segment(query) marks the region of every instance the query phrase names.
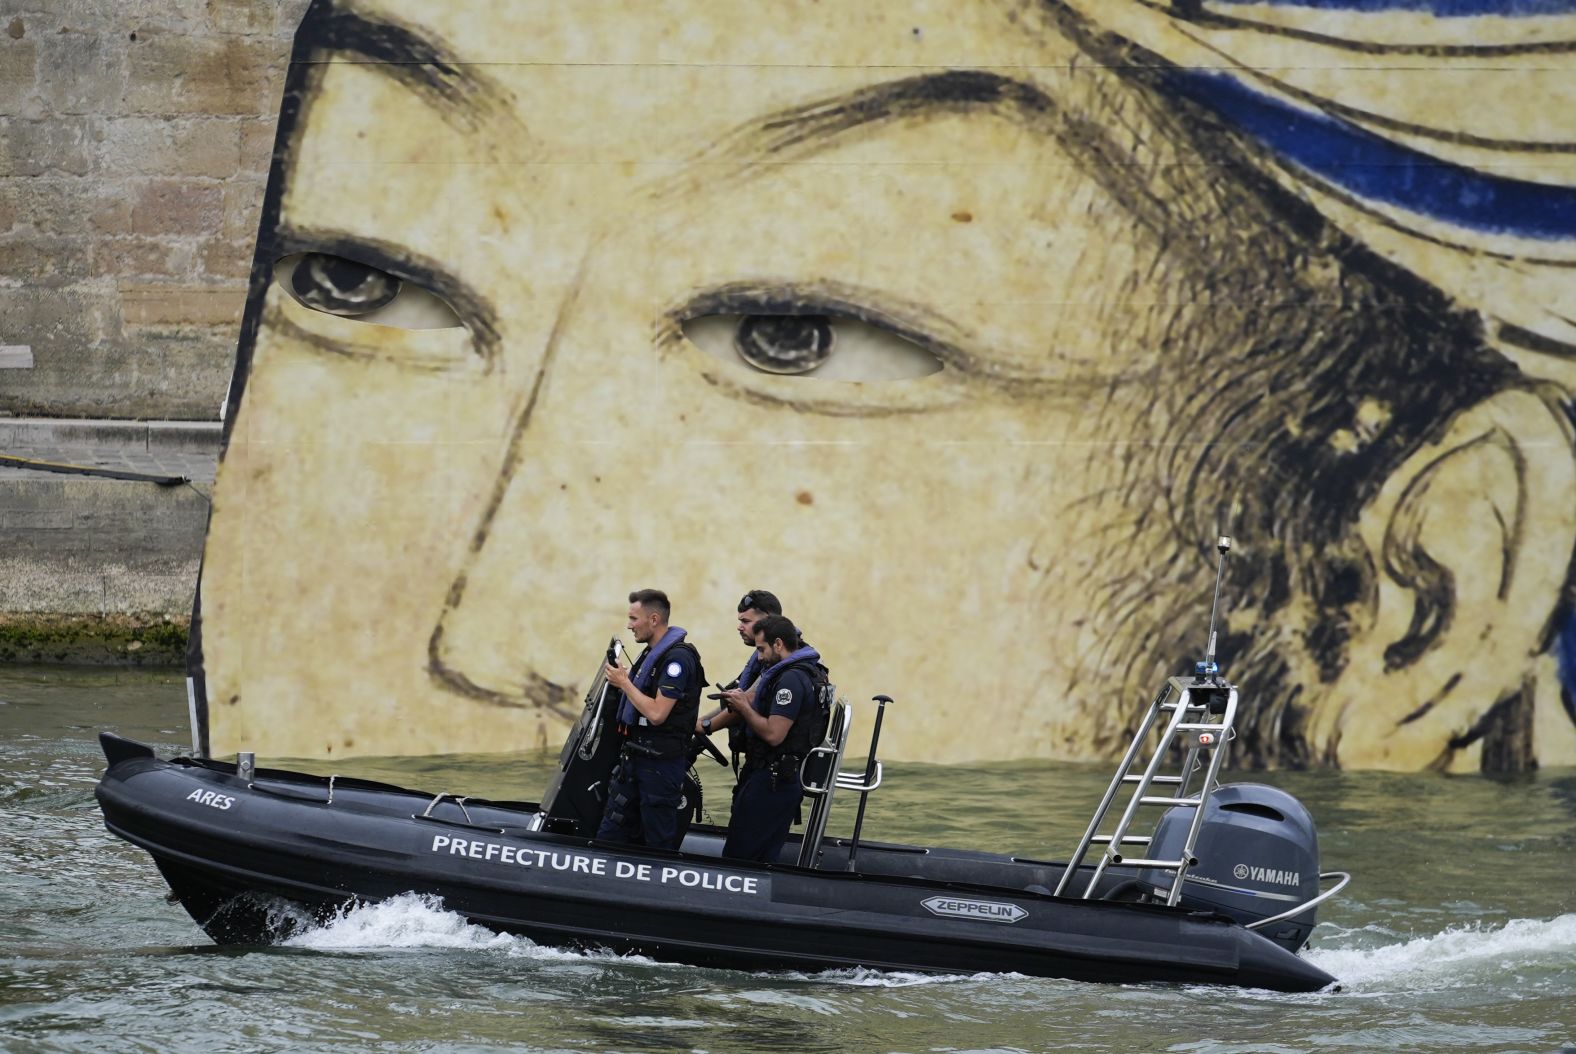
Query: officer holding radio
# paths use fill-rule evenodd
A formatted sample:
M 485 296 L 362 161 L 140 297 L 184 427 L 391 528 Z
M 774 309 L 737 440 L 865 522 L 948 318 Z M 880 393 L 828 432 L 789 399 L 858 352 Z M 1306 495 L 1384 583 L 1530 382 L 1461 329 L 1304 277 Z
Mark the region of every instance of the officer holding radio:
M 696 724 L 705 674 L 698 651 L 684 639 L 686 630 L 669 625 L 671 606 L 665 592 L 647 589 L 629 593 L 628 626 L 636 641 L 647 646 L 631 672 L 612 662 L 604 669 L 609 683 L 623 692 L 618 718 L 618 730 L 626 739 L 609 787 L 609 796 L 596 838 L 677 850 L 680 840 L 679 814 L 690 741 Z

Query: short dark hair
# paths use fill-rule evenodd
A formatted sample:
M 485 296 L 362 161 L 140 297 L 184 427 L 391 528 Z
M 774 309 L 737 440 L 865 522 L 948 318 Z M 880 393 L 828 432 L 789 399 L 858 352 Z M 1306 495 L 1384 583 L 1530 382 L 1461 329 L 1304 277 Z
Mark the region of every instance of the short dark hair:
M 737 610 L 740 614 L 748 610 L 756 610 L 761 612 L 765 615 L 782 615 L 782 605 L 773 593 L 763 590 L 751 590 L 744 595 L 739 602 Z
M 781 640 L 789 650 L 794 650 L 801 646 L 801 640 L 798 629 L 788 618 L 779 614 L 766 615 L 753 624 L 753 634 L 758 638 L 764 638 L 764 642 L 769 644 Z
M 671 613 L 671 605 L 665 592 L 655 589 L 641 589 L 630 593 L 628 597 L 629 603 L 638 604 L 649 611 L 654 610 L 660 611 L 663 621 L 668 621 Z

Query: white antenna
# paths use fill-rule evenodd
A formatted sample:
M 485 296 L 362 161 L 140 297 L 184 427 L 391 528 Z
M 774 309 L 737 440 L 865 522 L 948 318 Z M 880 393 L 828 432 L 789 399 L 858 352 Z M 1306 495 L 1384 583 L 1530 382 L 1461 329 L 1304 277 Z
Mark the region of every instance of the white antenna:
M 1217 541 L 1218 560 L 1216 581 L 1210 619 L 1208 641 L 1204 660 L 1199 671 L 1200 675 L 1215 675 L 1218 671 L 1215 659 L 1217 640 L 1216 624 L 1226 558 L 1232 546 L 1232 538 L 1222 535 Z

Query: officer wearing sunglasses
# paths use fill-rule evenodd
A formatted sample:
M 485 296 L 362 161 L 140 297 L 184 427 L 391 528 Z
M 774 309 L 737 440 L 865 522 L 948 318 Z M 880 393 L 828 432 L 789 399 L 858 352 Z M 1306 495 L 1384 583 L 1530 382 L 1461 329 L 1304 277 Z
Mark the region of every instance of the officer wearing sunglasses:
M 758 655 L 753 630 L 754 625 L 764 617 L 783 614 L 781 603 L 773 593 L 763 590 L 750 590 L 738 602 L 737 630 L 742 642 L 751 649 L 750 657 L 735 680 L 723 688 L 724 693 L 731 691 L 745 692 L 745 699 L 752 699 L 751 690 L 764 668 Z M 743 722 L 725 704 L 697 721 L 696 731 L 706 736 L 721 728 L 728 729 L 730 751 L 736 776 L 745 747 Z

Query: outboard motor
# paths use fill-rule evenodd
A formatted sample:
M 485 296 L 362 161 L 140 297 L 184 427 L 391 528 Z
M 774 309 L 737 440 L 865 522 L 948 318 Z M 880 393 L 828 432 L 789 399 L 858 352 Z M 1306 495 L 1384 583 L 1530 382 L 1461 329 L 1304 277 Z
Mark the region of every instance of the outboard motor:
M 1194 854 L 1199 863 L 1189 868 L 1179 903 L 1184 906 L 1217 910 L 1245 925 L 1283 913 L 1315 898 L 1319 892 L 1319 854 L 1315 826 L 1309 812 L 1289 793 L 1267 785 L 1245 783 L 1218 786 L 1204 805 L 1205 812 Z M 1173 807 L 1161 817 L 1150 844 L 1151 857 L 1180 858 L 1195 807 Z M 1258 930 L 1264 936 L 1295 952 L 1303 946 L 1315 924 L 1317 909 L 1311 906 L 1307 911 Z M 1171 888 L 1175 875 L 1155 869 L 1140 871 L 1140 882 L 1163 900 Z
M 1058 880 L 1054 895 L 1158 902 L 1216 912 L 1295 953 L 1304 946 L 1316 922 L 1316 905 L 1344 888 L 1351 878 L 1344 872 L 1320 873 L 1316 828 L 1308 812 L 1292 795 L 1271 786 L 1218 783 L 1234 732 L 1239 690 L 1222 676 L 1216 661 L 1217 619 L 1230 537 L 1219 537 L 1216 546 L 1219 556 L 1207 648 L 1192 677 L 1171 676 L 1144 712 L 1119 767 Z M 1166 808 L 1149 838 L 1129 833 L 1140 806 Z M 1129 796 L 1114 827 L 1105 822 L 1125 789 Z M 1084 862 L 1093 846 L 1102 847 L 1091 873 Z M 1108 868 L 1126 864 L 1137 874 L 1123 879 Z M 1145 845 L 1141 858 L 1125 856 L 1127 845 Z M 1339 884 L 1321 894 L 1321 881 L 1339 878 Z M 1159 793 L 1158 787 L 1174 787 L 1172 794 Z

